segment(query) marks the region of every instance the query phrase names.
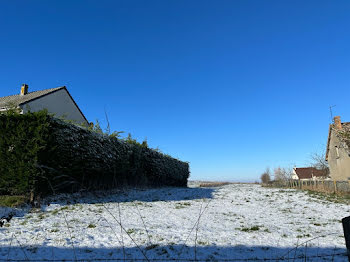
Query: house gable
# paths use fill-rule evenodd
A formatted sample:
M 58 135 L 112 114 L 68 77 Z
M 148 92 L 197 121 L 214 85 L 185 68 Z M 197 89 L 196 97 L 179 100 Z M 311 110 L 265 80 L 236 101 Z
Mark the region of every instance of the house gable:
M 350 180 L 350 150 L 349 146 L 350 130 L 350 122 L 342 123 L 340 121 L 340 117 L 335 117 L 335 123 L 330 125 L 327 145 L 326 158 L 328 162 L 330 170 L 330 175 L 332 179 L 341 181 Z
M 68 120 L 71 120 L 77 123 L 87 125 L 88 121 L 87 120 L 69 93 L 66 87 L 62 87 L 51 92 L 35 98 L 26 102 L 20 104 L 19 106 L 23 111 L 25 113 L 29 111 L 39 111 L 43 109 L 47 109 L 49 113 L 55 114 L 54 115 L 59 118 L 62 117 Z
M 49 113 L 53 114 L 57 117 L 67 118 L 67 120 L 71 120 L 79 124 L 88 125 L 88 121 L 70 94 L 65 86 L 32 92 L 28 92 L 28 85 L 22 85 L 20 94 L 9 96 L 4 97 L 0 97 L 0 111 L 6 111 L 10 108 L 15 107 L 19 108 L 23 113 L 30 111 L 35 112 L 43 109 L 47 109 Z

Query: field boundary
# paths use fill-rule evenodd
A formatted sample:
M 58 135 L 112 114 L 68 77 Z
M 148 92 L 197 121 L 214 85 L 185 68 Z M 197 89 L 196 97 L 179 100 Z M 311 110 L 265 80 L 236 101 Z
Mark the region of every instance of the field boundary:
M 325 180 L 322 181 L 302 180 L 291 180 L 286 183 L 286 184 L 280 186 L 295 189 L 307 190 L 325 193 L 329 193 L 333 194 L 344 195 L 350 194 L 350 180 L 348 181 Z

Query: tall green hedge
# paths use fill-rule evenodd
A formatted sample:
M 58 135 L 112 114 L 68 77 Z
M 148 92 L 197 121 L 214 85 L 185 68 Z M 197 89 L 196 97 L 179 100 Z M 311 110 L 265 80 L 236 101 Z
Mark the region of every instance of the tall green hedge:
M 13 111 L 6 114 L 0 114 L 0 194 L 9 194 L 13 195 L 18 194 L 22 194 L 31 190 L 35 190 L 38 178 L 37 166 L 39 159 L 40 153 L 46 150 L 49 136 L 49 125 L 47 112 L 43 111 L 35 113 L 29 113 L 25 115 L 20 115 Z
M 61 192 L 72 192 L 80 190 L 88 190 L 107 189 L 124 186 L 142 185 L 155 186 L 186 186 L 189 175 L 189 167 L 188 163 L 183 162 L 146 147 L 134 144 L 130 144 L 122 140 L 93 132 L 81 127 L 61 121 L 50 116 L 46 112 L 42 112 L 23 114 L 25 115 L 11 114 L 0 115 L 0 194 L 25 194 L 31 192 L 43 195 Z

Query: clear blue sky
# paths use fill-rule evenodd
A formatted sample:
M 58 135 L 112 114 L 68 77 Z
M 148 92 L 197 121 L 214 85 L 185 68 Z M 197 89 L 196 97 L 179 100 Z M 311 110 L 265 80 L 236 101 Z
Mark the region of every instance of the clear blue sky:
M 66 85 L 80 107 L 90 121 L 98 119 L 105 123 L 104 109 L 106 110 L 113 129 L 132 133 L 139 141 L 147 137 L 150 146 L 159 148 L 169 154 L 190 162 L 192 179 L 231 180 L 257 180 L 266 166 L 306 165 L 309 161 L 310 153 L 324 150 L 330 121 L 329 105 L 337 105 L 333 108 L 334 114 L 341 114 L 343 121 L 350 121 L 349 97 L 350 93 L 350 0 L 302 1 L 237 0 L 203 1 L 178 0 L 142 1 L 61 1 L 1 1 L 0 6 L 0 96 L 18 93 L 22 83 L 28 83 L 31 91 Z

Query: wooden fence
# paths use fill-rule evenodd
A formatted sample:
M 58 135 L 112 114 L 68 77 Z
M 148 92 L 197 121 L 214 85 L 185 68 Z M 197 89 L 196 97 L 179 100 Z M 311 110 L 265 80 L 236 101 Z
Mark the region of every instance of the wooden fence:
M 326 180 L 322 181 L 294 180 L 289 180 L 285 186 L 291 188 L 307 190 L 330 193 L 341 194 L 350 194 L 350 180 L 348 181 L 340 181 Z

